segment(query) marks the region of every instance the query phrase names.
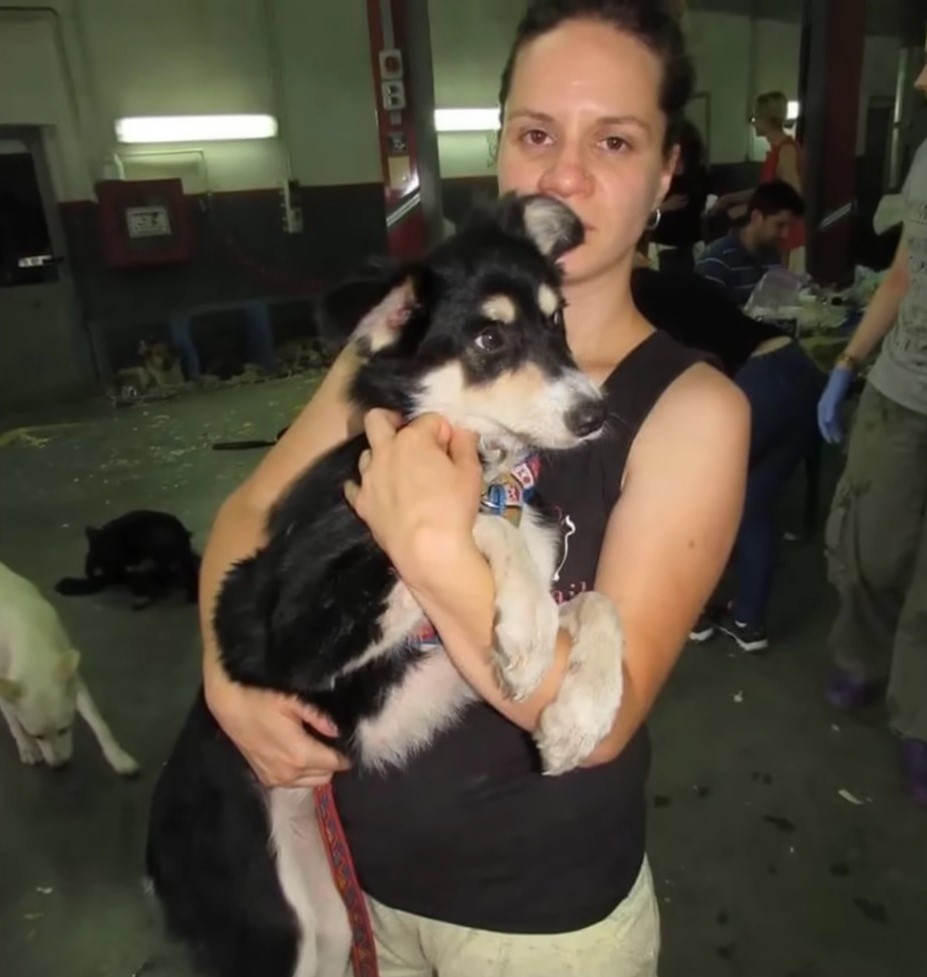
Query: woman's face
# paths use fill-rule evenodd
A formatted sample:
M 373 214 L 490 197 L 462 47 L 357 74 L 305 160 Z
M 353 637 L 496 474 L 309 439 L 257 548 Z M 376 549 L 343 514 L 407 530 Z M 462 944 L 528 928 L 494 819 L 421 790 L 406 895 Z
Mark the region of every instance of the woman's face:
M 585 242 L 562 259 L 567 285 L 588 280 L 629 262 L 651 214 L 665 196 L 675 167 L 677 153 L 663 154 L 666 120 L 658 101 L 663 72 L 661 60 L 635 38 L 607 25 L 586 21 L 572 21 L 526 44 L 518 55 L 504 115 L 498 162 L 499 192 L 544 193 L 562 200 L 579 216 L 586 228 Z
M 758 138 L 764 138 L 767 134 L 769 130 L 765 107 L 757 104 L 754 110 L 754 116 L 752 120 L 755 133 Z

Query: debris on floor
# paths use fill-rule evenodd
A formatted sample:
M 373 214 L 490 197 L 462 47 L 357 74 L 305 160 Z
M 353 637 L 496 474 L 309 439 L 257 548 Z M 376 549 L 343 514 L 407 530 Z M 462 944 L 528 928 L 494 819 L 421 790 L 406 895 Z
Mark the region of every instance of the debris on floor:
M 857 806 L 861 806 L 867 803 L 846 789 L 841 789 L 837 792 L 839 796 L 849 803 Z

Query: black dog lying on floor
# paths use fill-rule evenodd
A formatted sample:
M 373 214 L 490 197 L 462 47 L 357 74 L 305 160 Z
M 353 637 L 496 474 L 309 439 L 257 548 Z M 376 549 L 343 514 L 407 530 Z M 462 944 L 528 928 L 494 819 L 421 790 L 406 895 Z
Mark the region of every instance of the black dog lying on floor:
M 87 527 L 86 534 L 88 547 L 84 578 L 62 578 L 55 586 L 56 591 L 65 596 L 79 596 L 97 593 L 111 587 L 125 587 L 137 598 L 136 609 L 141 609 L 176 588 L 182 589 L 191 604 L 197 601 L 200 558 L 191 545 L 192 535 L 174 515 L 157 511 L 137 510 L 128 513 L 98 528 Z
M 548 197 L 505 198 L 418 263 L 338 289 L 322 303 L 326 319 L 357 324 L 357 295 L 364 293 L 363 312 L 352 336 L 360 362 L 349 394 L 360 408 L 388 407 L 408 418 L 434 411 L 479 434 L 487 494 L 473 536 L 491 566 L 496 584 L 495 664 L 501 684 L 514 699 L 529 696 L 551 666 L 559 627 L 573 640 L 567 675 L 534 734 L 545 772 L 556 775 L 578 766 L 611 727 L 622 696 L 622 633 L 613 604 L 599 593 L 587 592 L 558 609 L 549 591 L 561 546 L 557 526 L 532 498 L 535 452 L 572 448 L 601 433 L 607 418 L 602 394 L 574 364 L 565 339 L 557 257 L 583 240 L 582 224 L 566 206 Z M 221 662 L 233 681 L 295 695 L 332 716 L 340 732 L 335 744 L 360 770 L 401 764 L 458 718 L 475 696 L 439 645 L 429 639 L 428 622 L 389 562 L 343 497 L 342 484 L 354 476 L 367 439 L 362 435 L 333 450 L 300 476 L 269 515 L 266 547 L 231 569 L 219 593 L 215 619 Z M 200 970 L 215 977 L 343 977 L 351 944 L 349 921 L 333 880 L 310 789 L 262 789 L 241 754 L 217 725 L 200 693 L 154 791 L 148 837 L 147 868 L 171 931 L 186 944 Z

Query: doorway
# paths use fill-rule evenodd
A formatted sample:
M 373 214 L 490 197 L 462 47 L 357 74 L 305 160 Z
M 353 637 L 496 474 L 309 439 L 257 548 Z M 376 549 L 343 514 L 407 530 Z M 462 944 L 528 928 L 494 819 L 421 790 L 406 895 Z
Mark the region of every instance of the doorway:
M 89 343 L 82 328 L 79 302 L 67 259 L 66 241 L 43 144 L 41 127 L 0 126 L 0 411 L 67 400 L 89 392 L 95 387 L 93 364 Z

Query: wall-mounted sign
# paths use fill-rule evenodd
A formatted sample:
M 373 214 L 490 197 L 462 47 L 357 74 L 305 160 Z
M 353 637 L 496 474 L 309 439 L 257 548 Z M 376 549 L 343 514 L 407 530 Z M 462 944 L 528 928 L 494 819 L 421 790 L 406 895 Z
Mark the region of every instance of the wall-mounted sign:
M 135 206 L 125 208 L 125 218 L 128 235 L 132 239 L 169 236 L 171 232 L 171 226 L 169 214 L 166 208 L 161 206 Z

